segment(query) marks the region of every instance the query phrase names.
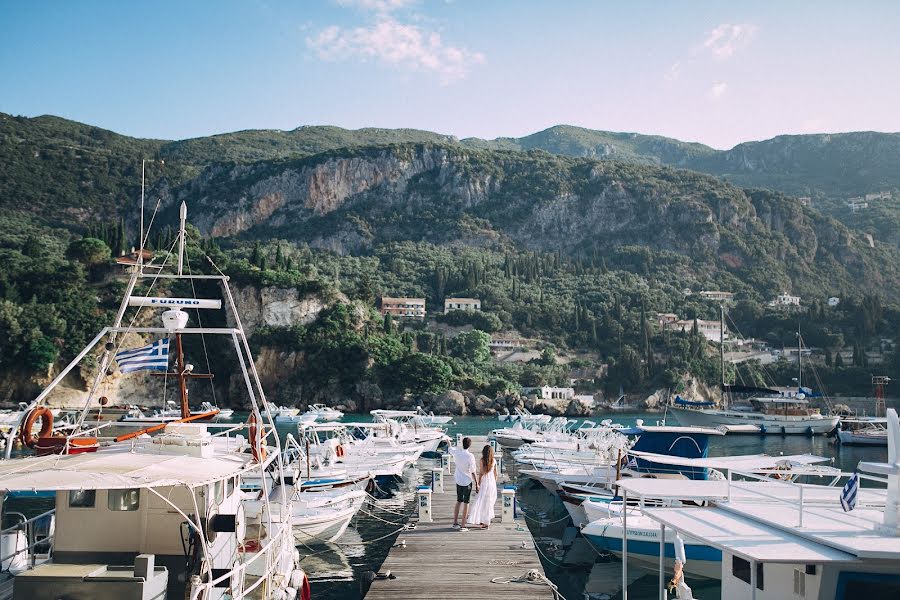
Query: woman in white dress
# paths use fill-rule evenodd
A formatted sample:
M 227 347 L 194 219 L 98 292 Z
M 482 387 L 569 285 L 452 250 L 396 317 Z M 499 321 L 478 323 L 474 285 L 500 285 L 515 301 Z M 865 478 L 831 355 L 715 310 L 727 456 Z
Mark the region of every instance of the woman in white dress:
M 470 506 L 468 517 L 469 527 L 487 529 L 495 515 L 495 506 L 497 499 L 497 489 L 496 480 L 497 476 L 493 450 L 489 444 L 483 448 L 478 464 L 478 490 Z

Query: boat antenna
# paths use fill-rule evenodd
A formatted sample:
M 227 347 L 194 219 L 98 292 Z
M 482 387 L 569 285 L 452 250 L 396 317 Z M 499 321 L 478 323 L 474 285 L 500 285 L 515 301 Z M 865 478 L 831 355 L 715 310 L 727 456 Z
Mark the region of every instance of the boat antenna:
M 145 167 L 146 159 L 142 159 L 141 164 L 141 195 L 140 218 L 140 232 L 139 243 L 138 266 L 138 270 L 140 274 L 143 274 L 143 260 L 144 238 L 144 218 L 145 196 Z
M 178 267 L 178 274 L 179 276 L 183 275 L 183 265 L 184 253 L 185 233 L 187 210 L 186 203 L 182 201 L 179 212 L 180 219 L 179 234 L 179 244 Z

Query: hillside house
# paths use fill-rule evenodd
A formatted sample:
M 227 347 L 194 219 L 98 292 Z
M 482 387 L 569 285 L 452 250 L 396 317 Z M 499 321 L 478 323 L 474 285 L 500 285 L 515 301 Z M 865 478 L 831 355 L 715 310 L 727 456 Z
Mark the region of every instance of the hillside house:
M 380 311 L 382 315 L 390 315 L 397 318 L 415 318 L 424 319 L 426 313 L 425 306 L 425 298 L 391 297 L 382 297 Z
M 735 294 L 731 292 L 723 291 L 702 291 L 698 294 L 705 299 L 706 299 L 718 302 L 723 302 L 730 303 L 734 301 Z
M 513 351 L 529 347 L 530 342 L 522 337 L 511 335 L 503 336 L 502 334 L 497 336 L 491 336 L 489 347 L 491 351 Z
M 125 272 L 129 274 L 136 272 L 139 263 L 139 259 L 142 255 L 144 267 L 148 267 L 154 257 L 154 253 L 151 251 L 146 249 L 139 251 L 134 248 L 131 248 L 131 252 L 122 254 L 121 256 L 115 259 L 116 264 L 122 266 Z
M 572 400 L 575 396 L 575 390 L 570 387 L 563 388 L 559 387 L 543 386 L 541 387 L 522 387 L 522 394 L 526 396 L 536 395 L 537 399 L 546 400 Z
M 674 313 L 657 313 L 656 316 L 657 320 L 657 324 L 659 325 L 661 330 L 665 330 L 671 326 L 678 321 L 678 316 Z
M 454 310 L 464 310 L 481 311 L 481 303 L 480 299 L 466 298 L 446 298 L 444 302 L 444 315 Z
M 784 293 L 779 294 L 776 298 L 769 302 L 769 306 L 799 306 L 801 298 L 799 296 L 795 296 L 791 295 L 786 292 L 782 292 Z
M 699 333 L 705 337 L 707 341 L 716 342 L 720 341 L 722 333 L 721 325 L 720 321 L 714 320 L 707 320 L 697 319 L 696 321 Z M 688 333 L 692 331 L 695 320 L 686 319 L 684 320 L 679 320 L 665 328 Z M 724 332 L 724 339 L 728 339 L 727 325 Z

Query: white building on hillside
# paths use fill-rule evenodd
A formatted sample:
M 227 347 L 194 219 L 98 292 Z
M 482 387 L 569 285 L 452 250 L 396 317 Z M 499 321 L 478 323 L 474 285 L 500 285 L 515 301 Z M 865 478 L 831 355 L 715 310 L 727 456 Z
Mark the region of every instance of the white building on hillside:
M 786 292 L 782 292 L 784 293 L 779 294 L 775 299 L 769 302 L 769 306 L 799 306 L 801 298 L 799 296 L 795 296 L 791 295 Z
M 699 333 L 703 335 L 708 341 L 715 342 L 719 342 L 722 332 L 720 320 L 707 320 L 697 319 L 696 321 Z M 687 319 L 677 321 L 666 328 L 689 333 L 691 332 L 695 321 Z M 725 331 L 724 339 L 728 339 L 727 325 Z
M 534 395 L 539 399 L 546 400 L 557 400 L 572 399 L 576 396 L 574 388 L 568 387 L 565 388 L 546 386 L 541 387 L 522 387 L 522 393 L 527 396 Z
M 721 291 L 702 291 L 698 294 L 705 299 L 711 300 L 719 302 L 726 302 L 728 303 L 733 302 L 735 294 L 733 292 Z
M 446 314 L 454 310 L 464 310 L 481 311 L 481 303 L 480 299 L 466 298 L 446 298 L 444 304 L 444 313 Z

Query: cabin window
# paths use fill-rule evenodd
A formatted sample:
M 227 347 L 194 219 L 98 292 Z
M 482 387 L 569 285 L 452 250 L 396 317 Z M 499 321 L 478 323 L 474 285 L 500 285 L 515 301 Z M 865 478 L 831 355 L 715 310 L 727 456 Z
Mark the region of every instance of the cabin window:
M 751 582 L 751 566 L 750 562 L 737 556 L 732 556 L 732 575 L 750 585 Z M 757 589 L 764 590 L 763 565 L 761 562 L 756 564 Z
M 224 501 L 225 493 L 225 482 L 221 480 L 214 483 L 214 498 L 217 505 L 222 503 Z
M 96 497 L 96 490 L 72 490 L 68 492 L 68 504 L 69 508 L 91 508 L 95 507 Z
M 237 486 L 236 487 L 237 477 L 233 478 L 229 478 L 227 481 L 227 491 L 226 496 L 231 497 L 235 490 Z
M 124 489 L 122 490 L 109 490 L 108 495 L 108 508 L 112 511 L 137 511 L 139 507 L 140 489 Z
M 795 598 L 806 598 L 805 589 L 805 584 L 806 572 L 798 569 L 794 569 L 793 574 L 793 592 Z

